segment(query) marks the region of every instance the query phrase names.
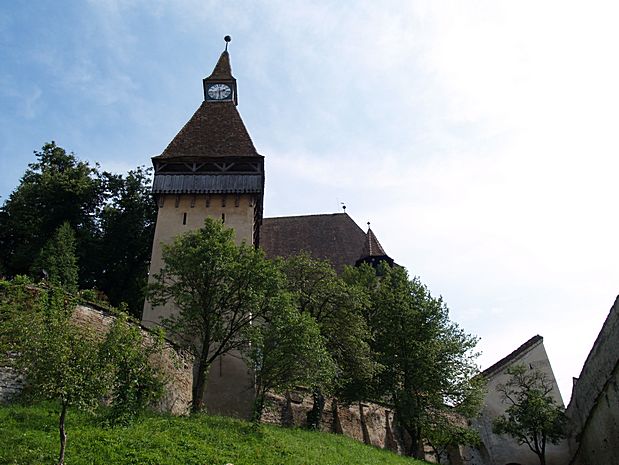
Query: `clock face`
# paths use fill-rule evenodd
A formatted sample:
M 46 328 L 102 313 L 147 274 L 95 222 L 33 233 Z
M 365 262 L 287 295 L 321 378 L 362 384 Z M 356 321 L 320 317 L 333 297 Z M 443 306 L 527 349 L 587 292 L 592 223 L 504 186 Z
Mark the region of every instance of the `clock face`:
M 216 100 L 222 100 L 228 98 L 231 94 L 231 89 L 228 85 L 224 84 L 214 84 L 208 87 L 207 93 L 210 98 Z

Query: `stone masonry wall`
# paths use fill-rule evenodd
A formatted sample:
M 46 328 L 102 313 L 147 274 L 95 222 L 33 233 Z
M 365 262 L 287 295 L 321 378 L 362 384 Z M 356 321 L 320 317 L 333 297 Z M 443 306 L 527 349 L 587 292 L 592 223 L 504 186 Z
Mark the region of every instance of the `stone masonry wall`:
M 570 446 L 573 456 L 569 464 L 580 465 L 619 464 L 619 296 L 613 306 L 587 358 L 579 378 L 574 385 L 571 401 L 567 409 L 567 414 L 570 420 Z
M 15 370 L 11 368 L 10 364 L 0 366 L 0 403 L 7 403 L 14 399 L 18 395 L 22 388 L 23 382 L 21 377 Z
M 398 427 L 394 413 L 390 408 L 370 402 L 364 402 L 347 405 L 338 404 L 336 400 L 327 398 L 321 419 L 320 430 L 326 432 L 340 434 L 372 446 L 383 449 L 387 449 L 402 455 L 410 448 L 410 437 L 405 431 Z M 307 414 L 312 410 L 313 402 L 311 393 L 305 389 L 299 388 L 284 395 L 269 393 L 265 403 L 265 408 L 261 420 L 264 423 L 290 427 L 307 427 Z M 462 449 L 453 447 L 441 459 L 441 463 L 445 465 L 463 465 L 462 456 Z M 430 447 L 426 443 L 425 448 L 425 461 L 432 463 L 437 463 L 436 457 Z M 449 418 L 462 426 L 468 424 L 464 418 L 455 415 Z
M 178 353 L 171 343 L 165 342 L 162 351 L 154 355 L 151 361 L 162 369 L 166 383 L 164 395 L 154 408 L 158 411 L 179 415 L 188 413 L 191 400 L 193 376 L 192 369 L 192 363 L 189 357 Z M 78 324 L 102 334 L 107 332 L 115 317 L 111 314 L 102 310 L 83 305 L 77 305 L 72 319 Z M 0 402 L 9 402 L 22 390 L 23 382 L 20 376 L 8 365 L 0 367 Z M 146 338 L 153 337 L 147 330 L 141 329 Z
M 392 411 L 385 407 L 369 403 L 359 403 L 348 406 L 339 405 L 332 399 L 326 399 L 320 426 L 320 431 L 342 434 L 375 447 L 388 449 L 400 453 L 404 450 L 397 433 L 394 430 L 394 416 Z M 293 427 L 307 427 L 307 414 L 312 408 L 312 396 L 308 391 L 299 389 L 286 395 L 269 394 L 261 421 L 265 423 Z

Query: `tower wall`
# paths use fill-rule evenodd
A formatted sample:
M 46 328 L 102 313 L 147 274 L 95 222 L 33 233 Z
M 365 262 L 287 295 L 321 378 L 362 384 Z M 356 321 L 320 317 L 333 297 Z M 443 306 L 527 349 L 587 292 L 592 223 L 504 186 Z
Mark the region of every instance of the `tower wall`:
M 162 244 L 170 244 L 177 235 L 201 228 L 206 218 L 223 219 L 225 225 L 235 231 L 235 243 L 253 244 L 255 210 L 256 206 L 256 196 L 251 194 L 205 195 L 181 195 L 161 194 L 158 199 L 159 207 L 155 231 L 149 275 L 149 282 L 153 282 L 153 276 L 159 272 L 163 266 L 162 253 Z M 215 360 L 209 374 L 205 399 L 207 410 L 211 413 L 245 418 L 249 418 L 252 412 L 254 395 L 253 388 L 254 374 L 241 358 L 238 352 L 232 352 Z M 169 317 L 179 311 L 172 302 L 162 306 L 153 306 L 146 299 L 144 307 L 142 322 L 147 327 L 155 327 L 165 318 Z
M 162 244 L 169 244 L 177 235 L 201 228 L 206 218 L 223 219 L 225 225 L 234 230 L 236 243 L 240 245 L 241 243 L 252 244 L 254 227 L 255 196 L 244 194 L 238 196 L 238 202 L 236 195 L 172 195 L 166 194 L 159 197 L 159 206 L 153 244 L 149 274 L 149 282 L 152 282 L 153 276 L 159 272 L 163 266 L 162 255 Z M 151 327 L 157 325 L 162 319 L 170 316 L 176 311 L 174 305 L 152 307 L 146 300 L 143 313 L 142 324 Z

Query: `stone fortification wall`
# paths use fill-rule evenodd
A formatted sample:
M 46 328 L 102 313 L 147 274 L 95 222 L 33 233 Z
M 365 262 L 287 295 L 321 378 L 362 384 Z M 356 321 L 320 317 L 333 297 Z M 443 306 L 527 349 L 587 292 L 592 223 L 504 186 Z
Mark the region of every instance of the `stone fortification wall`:
M 155 407 L 156 410 L 178 415 L 187 413 L 191 402 L 193 376 L 192 371 L 192 361 L 186 356 L 179 353 L 171 343 L 165 341 L 163 350 L 153 356 L 152 362 L 159 366 L 164 374 L 166 385 L 164 396 Z M 107 332 L 115 317 L 106 311 L 88 306 L 78 305 L 73 315 L 73 320 L 78 324 L 103 334 Z M 0 402 L 10 402 L 21 391 L 23 384 L 21 377 L 8 365 L 0 366 Z M 146 330 L 142 329 L 144 335 L 148 338 L 153 336 Z
M 320 426 L 320 431 L 342 434 L 375 447 L 389 449 L 400 454 L 405 448 L 398 430 L 394 431 L 394 416 L 392 410 L 379 405 L 368 403 L 359 403 L 348 406 L 339 405 L 332 399 L 326 399 Z M 293 427 L 307 427 L 307 413 L 312 410 L 312 396 L 308 391 L 299 389 L 284 396 L 275 394 L 269 394 L 261 421 L 265 423 Z
M 570 449 L 573 455 L 571 464 L 578 465 L 619 464 L 619 375 L 618 371 L 619 361 L 619 296 L 613 306 L 588 356 L 581 373 L 574 385 L 571 400 L 566 412 L 570 420 Z
M 0 365 L 0 403 L 8 403 L 18 395 L 22 388 L 23 384 L 21 376 L 10 366 L 10 362 L 6 362 L 6 364 Z
M 355 403 L 351 405 L 343 405 L 335 400 L 327 398 L 325 404 L 320 424 L 320 431 L 343 435 L 372 446 L 383 449 L 387 449 L 399 454 L 404 455 L 410 448 L 411 443 L 408 434 L 398 426 L 394 413 L 390 408 L 378 404 L 367 402 Z M 269 394 L 266 400 L 266 407 L 261 419 L 263 423 L 292 427 L 307 427 L 307 414 L 312 410 L 313 404 L 312 394 L 307 390 L 298 388 L 294 391 L 290 392 L 285 395 Z M 455 447 L 449 449 L 446 454 L 441 457 L 441 463 L 445 465 L 464 465 L 462 454 L 463 449 Z M 436 458 L 430 447 L 425 445 L 425 460 L 431 463 L 436 463 Z M 462 426 L 466 425 L 466 419 L 453 415 L 450 420 L 458 423 Z

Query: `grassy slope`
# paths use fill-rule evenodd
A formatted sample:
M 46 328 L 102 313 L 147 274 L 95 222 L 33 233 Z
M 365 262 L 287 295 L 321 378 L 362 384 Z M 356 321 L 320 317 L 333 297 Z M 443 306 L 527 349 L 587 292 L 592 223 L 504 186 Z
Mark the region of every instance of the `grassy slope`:
M 226 464 L 243 465 L 341 465 L 350 464 L 421 465 L 426 462 L 419 462 L 367 446 L 342 436 L 266 426 L 255 426 L 241 421 L 204 415 L 188 418 L 149 416 L 141 422 L 128 427 L 100 428 L 93 418 L 70 410 L 67 420 L 67 465 L 121 464 L 186 465 Z M 38 465 L 55 463 L 58 448 L 57 409 L 45 405 L 33 407 L 10 406 L 0 407 L 0 464 Z

